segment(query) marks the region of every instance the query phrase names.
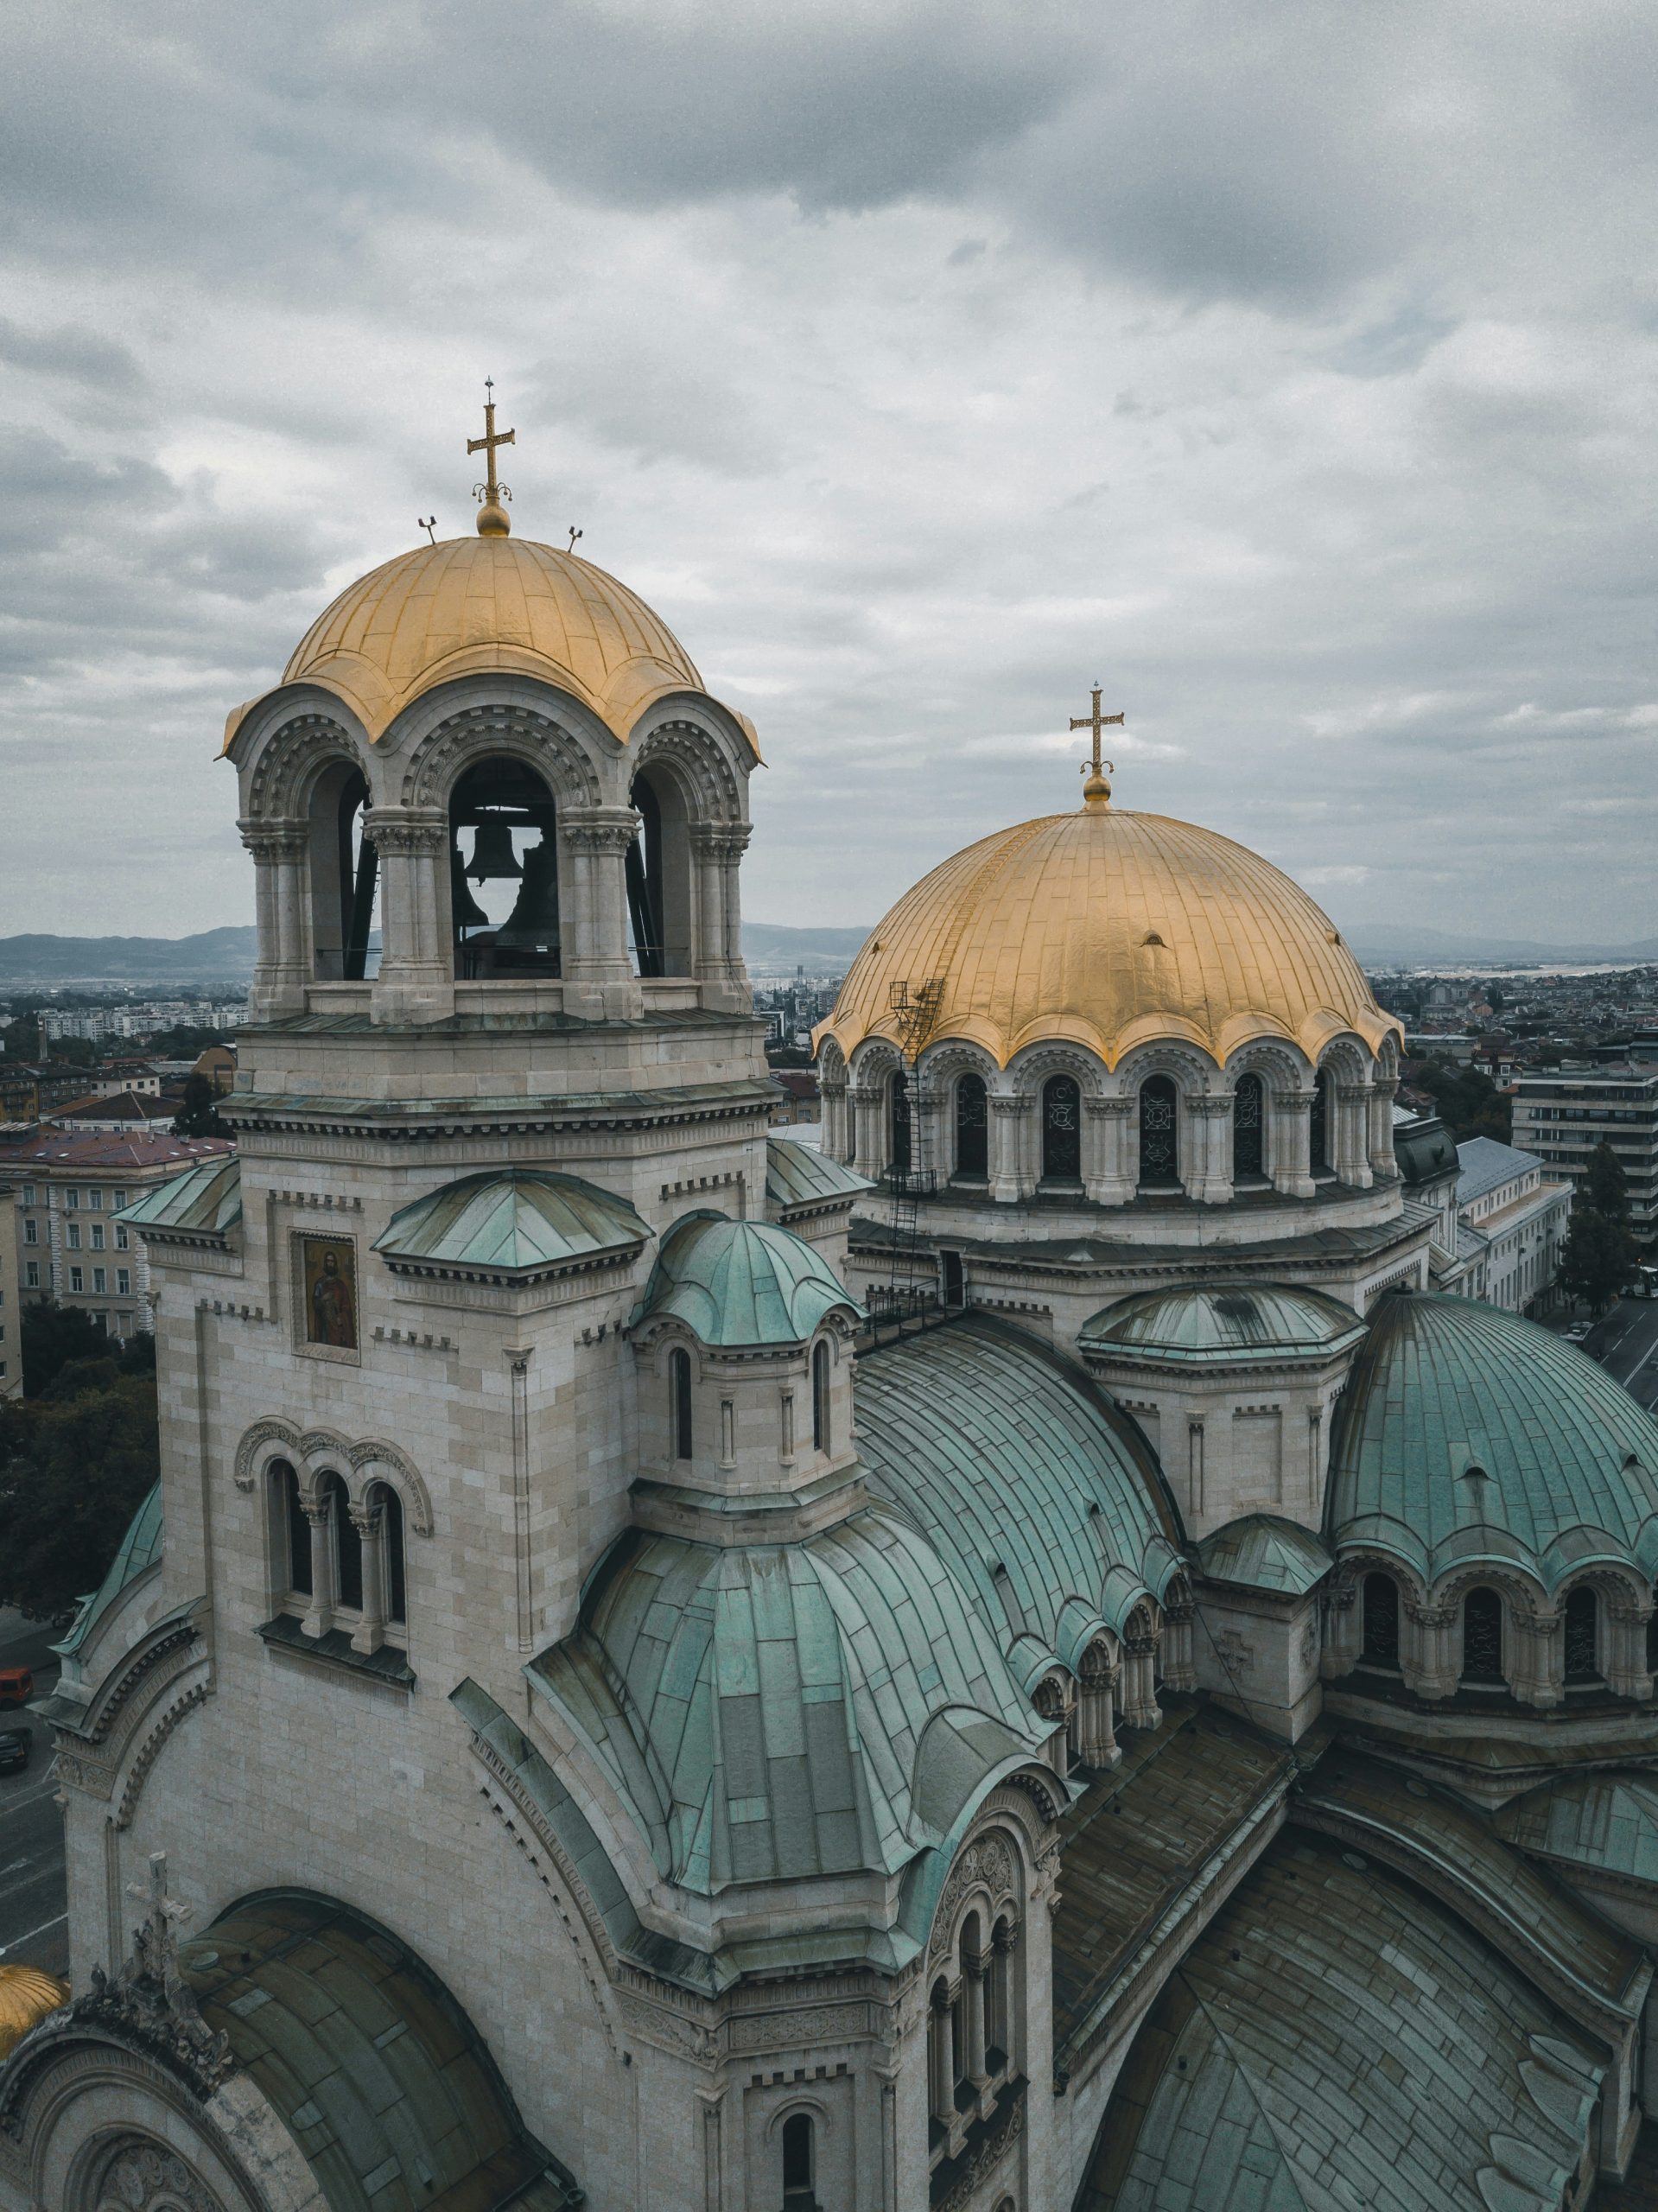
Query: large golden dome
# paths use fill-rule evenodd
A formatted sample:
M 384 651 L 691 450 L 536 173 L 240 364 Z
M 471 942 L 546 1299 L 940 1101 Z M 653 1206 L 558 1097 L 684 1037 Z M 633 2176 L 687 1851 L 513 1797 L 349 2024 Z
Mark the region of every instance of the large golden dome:
M 664 623 L 622 582 L 575 554 L 526 539 L 492 533 L 422 544 L 366 575 L 341 593 L 313 625 L 286 665 L 283 683 L 316 683 L 342 699 L 377 742 L 398 714 L 428 690 L 463 675 L 503 671 L 537 677 L 575 695 L 624 743 L 646 706 L 669 692 L 703 690 L 697 669 Z M 229 717 L 226 748 L 249 709 L 245 705 Z M 736 716 L 757 750 L 752 725 Z
M 68 1987 L 54 1977 L 29 1966 L 0 1964 L 0 2063 L 3 2062 L 12 2049 L 46 2017 L 69 2001 Z
M 892 908 L 856 957 L 818 1040 L 833 1037 L 848 1055 L 868 1035 L 883 1035 L 910 1049 L 950 1037 L 974 1040 L 1002 1065 L 1037 1040 L 1070 1039 L 1114 1065 L 1133 1046 L 1153 1039 L 1182 1038 L 1223 1061 L 1244 1041 L 1263 1036 L 1291 1039 L 1312 1059 L 1335 1033 L 1355 1031 L 1374 1051 L 1397 1025 L 1378 1008 L 1355 958 L 1316 904 L 1281 872 L 1233 841 L 1183 822 L 1091 804 L 1075 813 L 1042 817 L 979 841 L 935 868 Z M 897 1004 L 935 982 L 937 1001 L 910 1024 Z

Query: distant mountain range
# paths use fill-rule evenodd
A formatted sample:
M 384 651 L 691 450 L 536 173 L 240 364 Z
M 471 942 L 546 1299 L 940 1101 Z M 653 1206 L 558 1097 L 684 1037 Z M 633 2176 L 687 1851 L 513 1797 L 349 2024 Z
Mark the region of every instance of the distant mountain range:
M 0 989 L 128 985 L 245 984 L 253 973 L 257 933 L 251 926 L 232 926 L 176 938 L 135 937 L 73 937 L 34 934 L 0 938 Z M 1613 945 L 1587 941 L 1566 944 L 1468 936 L 1413 925 L 1375 922 L 1353 925 L 1347 940 L 1358 960 L 1370 966 L 1610 962 L 1633 965 L 1658 961 L 1658 938 Z M 755 975 L 776 979 L 803 967 L 809 975 L 835 974 L 848 967 L 869 932 L 863 927 L 797 927 L 748 921 L 744 926 L 745 955 Z

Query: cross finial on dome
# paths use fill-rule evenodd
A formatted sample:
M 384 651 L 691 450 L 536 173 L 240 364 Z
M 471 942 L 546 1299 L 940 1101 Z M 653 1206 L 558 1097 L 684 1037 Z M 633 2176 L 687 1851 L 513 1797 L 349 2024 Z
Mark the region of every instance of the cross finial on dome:
M 468 455 L 482 449 L 486 453 L 486 480 L 474 486 L 474 496 L 482 502 L 476 521 L 479 535 L 505 537 L 510 534 L 510 520 L 504 503 L 511 500 L 511 488 L 498 481 L 496 467 L 496 448 L 515 442 L 515 429 L 498 434 L 495 429 L 495 405 L 492 396 L 492 378 L 486 378 L 485 436 L 467 441 Z
M 1088 779 L 1083 791 L 1085 807 L 1090 810 L 1107 810 L 1111 791 L 1106 772 L 1115 772 L 1115 763 L 1102 760 L 1101 744 L 1102 729 L 1107 727 L 1124 724 L 1125 712 L 1102 715 L 1101 705 L 1102 687 L 1096 684 L 1091 690 L 1091 712 L 1087 717 L 1070 717 L 1070 728 L 1073 731 L 1087 729 L 1092 734 L 1092 755 L 1090 762 L 1083 764 L 1081 771 Z

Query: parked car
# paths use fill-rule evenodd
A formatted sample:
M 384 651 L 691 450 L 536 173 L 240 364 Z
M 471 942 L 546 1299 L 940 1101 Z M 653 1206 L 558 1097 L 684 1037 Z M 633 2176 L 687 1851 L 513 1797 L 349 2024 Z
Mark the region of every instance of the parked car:
M 20 1707 L 25 1705 L 35 1693 L 32 1672 L 27 1668 L 0 1669 L 0 1711 Z
M 31 1749 L 31 1732 L 26 1729 L 0 1730 L 0 1773 L 28 1768 Z
M 1578 1322 L 1570 1325 L 1565 1332 L 1565 1341 L 1579 1345 L 1585 1341 L 1591 1332 L 1591 1325 L 1584 1322 Z

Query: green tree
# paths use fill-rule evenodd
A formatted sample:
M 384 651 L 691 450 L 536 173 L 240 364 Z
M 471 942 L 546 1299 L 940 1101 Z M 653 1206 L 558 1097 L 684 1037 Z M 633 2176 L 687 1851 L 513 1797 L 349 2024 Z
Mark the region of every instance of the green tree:
M 1636 1240 L 1626 1223 L 1608 1217 L 1580 1197 L 1574 1205 L 1559 1263 L 1558 1281 L 1570 1297 L 1585 1301 L 1596 1319 L 1608 1308 L 1634 1274 L 1637 1264 Z
M 110 1357 L 112 1343 L 101 1320 L 84 1308 L 47 1302 L 25 1306 L 21 1316 L 19 1333 L 24 1394 L 31 1398 L 43 1392 L 68 1362 Z
M 216 1094 L 207 1077 L 194 1072 L 184 1080 L 183 1102 L 174 1119 L 175 1134 L 187 1137 L 222 1136 L 229 1135 L 216 1109 Z
M 1429 1094 L 1454 1141 L 1460 1143 L 1476 1136 L 1488 1136 L 1505 1144 L 1512 1141 L 1511 1102 L 1483 1071 L 1432 1060 L 1423 1064 L 1415 1079 Z
M 1589 1158 L 1583 1188 L 1585 1201 L 1606 1219 L 1627 1224 L 1630 1214 L 1625 1173 L 1610 1143 L 1604 1140 L 1596 1145 Z
M 0 1604 L 14 1604 L 32 1619 L 54 1618 L 98 1586 L 137 1509 L 159 1476 L 156 1391 L 153 1374 L 123 1373 L 121 1361 L 105 1357 L 63 1363 L 50 1397 L 0 1402 L 0 1526 L 6 1533 L 0 1552 Z M 79 1386 L 67 1393 L 78 1368 Z

